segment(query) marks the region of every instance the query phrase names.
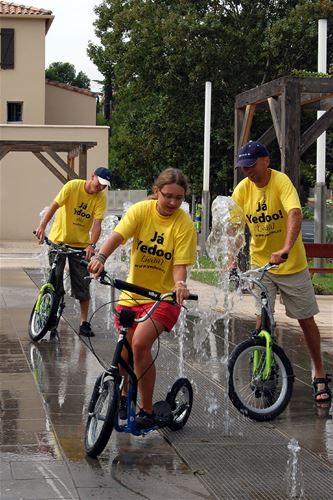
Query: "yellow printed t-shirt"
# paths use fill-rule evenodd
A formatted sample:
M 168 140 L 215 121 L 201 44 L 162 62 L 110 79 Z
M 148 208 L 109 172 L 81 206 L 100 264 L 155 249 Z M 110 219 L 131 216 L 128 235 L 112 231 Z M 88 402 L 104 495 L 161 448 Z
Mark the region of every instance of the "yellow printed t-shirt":
M 130 207 L 125 215 L 115 229 L 123 238 L 123 243 L 133 236 L 130 270 L 128 278 L 129 282 L 163 293 L 172 291 L 174 284 L 172 269 L 174 265 L 193 265 L 196 258 L 196 234 L 193 222 L 187 213 L 180 208 L 172 216 L 163 216 L 158 213 L 156 208 L 157 200 L 145 200 Z M 129 296 L 139 299 L 139 303 L 151 302 L 151 299 L 145 299 L 141 296 L 124 291 L 120 296 L 120 304 L 130 306 L 134 303 L 128 301 Z
M 270 182 L 262 188 L 257 187 L 254 183 L 247 178 L 243 179 L 236 187 L 232 195 L 233 200 L 242 208 L 251 235 L 250 252 L 252 265 L 262 266 L 269 262 L 272 253 L 282 248 L 286 237 L 288 212 L 294 208 L 301 208 L 299 198 L 296 190 L 288 176 L 275 170 L 271 170 Z M 275 269 L 270 270 L 270 272 L 283 275 L 288 274 L 293 274 L 303 271 L 307 266 L 307 262 L 301 232 L 289 254 L 287 261 Z
M 106 197 L 104 192 L 89 194 L 84 189 L 86 180 L 71 180 L 65 184 L 54 200 L 60 207 L 56 213 L 55 220 L 53 224 L 48 238 L 55 243 L 64 243 L 73 247 L 84 248 L 90 244 L 90 237 L 89 232 L 95 219 L 103 219 L 106 209 Z

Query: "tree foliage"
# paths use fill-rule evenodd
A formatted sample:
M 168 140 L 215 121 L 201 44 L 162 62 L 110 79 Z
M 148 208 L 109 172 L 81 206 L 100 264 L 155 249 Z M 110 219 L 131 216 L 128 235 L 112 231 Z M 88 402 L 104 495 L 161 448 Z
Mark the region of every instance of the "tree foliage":
M 45 75 L 47 79 L 61 82 L 66 84 L 75 86 L 81 88 L 90 89 L 90 80 L 84 72 L 80 71 L 76 74 L 76 70 L 74 65 L 70 63 L 66 62 L 52 62 L 45 71 Z
M 234 101 L 237 94 L 278 77 L 289 75 L 293 69 L 316 71 L 317 57 L 317 23 L 319 18 L 327 17 L 332 25 L 333 14 L 331 1 L 262 0 L 104 0 L 96 9 L 95 31 L 100 40 L 100 45 L 89 44 L 88 54 L 105 78 L 105 84 L 113 103 L 110 161 L 118 187 L 147 187 L 151 184 L 155 175 L 164 168 L 170 166 L 182 168 L 189 177 L 195 194 L 200 195 L 202 186 L 205 82 L 212 81 L 211 187 L 212 194 L 227 194 L 232 185 L 233 176 L 234 134 Z M 271 122 L 268 113 L 255 122 L 253 138 L 258 137 Z M 332 54 L 333 42 L 330 34 L 328 42 L 328 54 Z

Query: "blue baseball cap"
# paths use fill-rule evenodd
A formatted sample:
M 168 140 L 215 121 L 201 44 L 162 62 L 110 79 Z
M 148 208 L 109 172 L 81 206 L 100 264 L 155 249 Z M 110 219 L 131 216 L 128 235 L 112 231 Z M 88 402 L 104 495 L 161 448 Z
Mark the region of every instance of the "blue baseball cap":
M 258 142 L 254 141 L 250 141 L 243 145 L 240 149 L 238 155 L 237 163 L 237 167 L 249 167 L 253 166 L 256 162 L 258 158 L 264 157 L 268 157 L 269 153 L 266 147 L 262 144 Z
M 99 183 L 102 185 L 107 185 L 110 190 L 111 186 L 111 173 L 110 169 L 103 167 L 98 167 L 94 172 L 94 176 L 95 174 L 98 178 Z

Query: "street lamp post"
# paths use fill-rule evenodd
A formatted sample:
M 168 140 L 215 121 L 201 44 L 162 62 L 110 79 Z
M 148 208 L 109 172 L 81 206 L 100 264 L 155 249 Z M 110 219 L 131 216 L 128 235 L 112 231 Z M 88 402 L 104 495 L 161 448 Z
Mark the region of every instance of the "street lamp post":
M 314 241 L 317 243 L 325 243 L 326 239 L 326 191 L 325 176 L 326 154 L 326 132 L 323 132 L 317 140 L 316 165 L 317 163 L 316 174 L 315 197 L 315 228 Z M 318 73 L 326 73 L 327 69 L 327 19 L 318 19 Z M 317 111 L 317 120 L 324 114 L 324 111 Z M 319 258 L 314 266 L 322 267 Z
M 204 132 L 204 155 L 203 178 L 202 205 L 202 214 L 201 237 L 201 254 L 206 254 L 206 248 L 205 244 L 209 234 L 210 208 L 209 176 L 210 174 L 210 139 L 211 117 L 211 101 L 212 87 L 211 82 L 207 81 L 205 84 L 205 109 Z

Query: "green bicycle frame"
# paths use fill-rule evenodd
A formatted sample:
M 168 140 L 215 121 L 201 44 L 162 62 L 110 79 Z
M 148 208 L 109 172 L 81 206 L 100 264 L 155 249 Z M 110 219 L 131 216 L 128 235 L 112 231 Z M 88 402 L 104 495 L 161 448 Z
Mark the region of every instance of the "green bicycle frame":
M 265 338 L 266 342 L 266 353 L 265 366 L 262 372 L 261 376 L 263 380 L 266 380 L 270 374 L 272 366 L 272 361 L 273 357 L 272 352 L 272 340 L 271 336 L 269 332 L 265 330 L 261 330 L 258 335 L 258 337 Z M 253 376 L 257 376 L 259 372 L 259 351 L 256 350 L 254 353 L 253 364 Z
M 42 286 L 39 293 L 36 304 L 35 309 L 39 314 L 40 310 L 39 312 L 40 307 L 41 299 L 45 289 L 48 288 L 50 288 L 54 293 L 55 291 L 55 290 L 54 286 L 50 283 L 49 282 L 42 285 Z

